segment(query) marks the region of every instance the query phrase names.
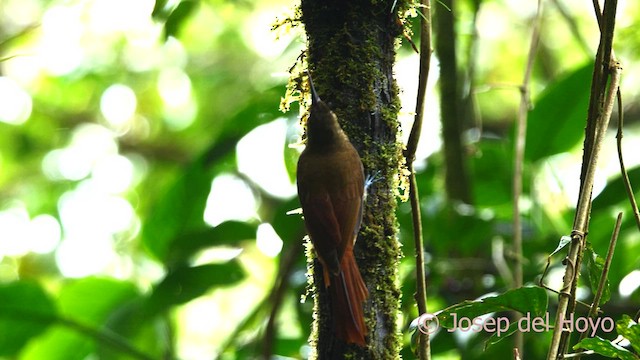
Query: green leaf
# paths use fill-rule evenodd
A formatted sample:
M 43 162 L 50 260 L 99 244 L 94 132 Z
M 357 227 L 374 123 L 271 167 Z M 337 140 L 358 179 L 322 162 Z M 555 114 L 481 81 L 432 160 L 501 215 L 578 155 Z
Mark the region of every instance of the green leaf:
M 58 298 L 58 306 L 61 316 L 89 327 L 97 329 L 102 328 L 110 314 L 131 299 L 138 296 L 137 288 L 132 283 L 102 278 L 87 278 L 66 283 L 60 291 Z M 75 328 L 64 325 L 60 323 L 52 327 L 44 334 L 30 343 L 21 355 L 21 360 L 63 360 L 84 359 L 96 350 L 96 343 L 95 339 Z
M 565 235 L 561 237 L 559 243 L 557 247 L 549 256 L 550 257 L 554 255 L 564 248 L 565 247 L 571 242 L 571 237 Z
M 166 39 L 170 36 L 176 36 L 180 28 L 184 22 L 188 17 L 195 9 L 197 3 L 196 1 L 184 0 L 178 4 L 178 5 L 169 16 L 165 24 L 164 33 Z
M 507 330 L 503 332 L 499 332 L 497 331 L 492 334 L 486 341 L 484 345 L 484 351 L 491 346 L 496 344 L 509 337 L 519 330 L 519 322 L 512 322 L 509 326 Z
M 203 217 L 207 199 L 211 187 L 212 173 L 205 153 L 198 160 L 194 161 L 172 185 L 153 207 L 144 225 L 142 235 L 144 244 L 150 252 L 162 261 L 166 261 L 172 246 L 172 242 L 179 240 L 183 234 L 207 228 Z
M 586 338 L 581 341 L 573 347 L 574 350 L 581 349 L 587 350 L 591 350 L 598 354 L 606 356 L 612 358 L 616 358 L 624 360 L 638 360 L 639 358 L 624 348 L 605 339 L 596 336 L 592 338 Z
M 616 322 L 616 327 L 617 333 L 625 338 L 630 341 L 631 345 L 636 352 L 640 354 L 640 325 L 634 321 L 629 316 L 625 314 L 622 319 Z
M 257 226 L 252 224 L 236 221 L 226 221 L 212 228 L 206 228 L 181 235 L 171 242 L 167 261 L 170 267 L 178 266 L 188 261 L 190 256 L 196 252 L 204 248 L 213 246 L 230 245 L 240 246 L 239 241 L 250 239 L 255 239 L 256 235 Z
M 294 145 L 291 143 L 292 139 L 295 139 L 297 130 L 294 126 L 290 126 L 288 121 L 287 132 L 285 139 L 283 151 L 284 151 L 284 161 L 286 170 L 290 180 L 292 182 L 296 181 L 296 176 L 297 162 L 300 154 L 298 150 L 290 145 Z
M 275 86 L 257 94 L 246 94 L 249 98 L 245 107 L 227 121 L 228 126 L 221 125 L 223 129 L 217 138 L 212 141 L 211 146 L 185 169 L 181 171 L 181 176 L 173 182 L 168 189 L 163 189 L 164 195 L 151 205 L 151 210 L 143 224 L 142 235 L 143 243 L 152 255 L 163 262 L 167 260 L 173 247 L 172 242 L 181 241 L 186 234 L 204 231 L 209 228 L 205 223 L 203 218 L 207 200 L 211 187 L 211 181 L 222 169 L 235 168 L 235 160 L 233 156 L 236 145 L 240 139 L 256 126 L 262 123 L 267 119 L 274 119 L 280 116 L 277 105 L 283 90 L 283 85 Z M 216 115 L 206 113 L 202 116 L 212 116 Z
M 602 273 L 603 273 L 605 260 L 601 257 L 595 252 L 590 244 L 588 244 L 585 250 L 585 264 L 588 270 L 588 278 L 592 292 L 595 294 L 597 291 Z M 611 296 L 609 280 L 605 278 L 605 283 L 602 295 L 600 302 L 600 306 L 608 302 Z
M 454 328 L 454 316 L 459 319 L 464 318 L 473 319 L 477 317 L 488 313 L 511 310 L 526 314 L 530 314 L 531 317 L 538 317 L 543 315 L 547 308 L 548 298 L 544 289 L 539 287 L 524 287 L 511 290 L 496 296 L 473 301 L 466 301 L 449 307 L 437 313 L 438 318 L 440 325 L 445 328 Z
M 476 206 L 489 206 L 494 207 L 501 204 L 511 203 L 512 199 L 511 184 L 511 179 L 507 176 L 494 176 L 497 174 L 508 174 L 512 172 L 513 156 L 513 151 L 510 142 L 503 140 L 499 141 L 491 139 L 484 139 L 477 144 L 478 148 L 477 154 L 470 159 L 470 164 L 471 176 L 482 181 L 473 181 L 473 188 L 474 199 Z
M 167 275 L 154 289 L 148 301 L 148 310 L 151 315 L 165 310 L 172 306 L 185 303 L 204 294 L 213 287 L 226 286 L 232 285 L 242 280 L 246 275 L 240 264 L 237 261 L 233 260 L 228 262 L 220 264 L 210 264 L 193 267 L 182 267 L 174 270 Z
M 628 205 L 628 196 L 624 184 L 623 178 L 618 174 L 616 177 L 608 181 L 605 188 L 597 196 L 593 201 L 593 212 L 613 206 L 623 202 L 626 208 Z M 636 167 L 632 169 L 627 169 L 628 176 L 632 185 L 640 183 L 640 167 Z M 637 184 L 634 189 L 636 198 L 640 195 L 640 189 Z
M 525 156 L 528 161 L 533 162 L 552 155 L 568 151 L 578 144 L 583 137 L 590 93 L 590 86 L 593 68 L 593 63 L 587 63 L 557 82 L 550 84 L 534 103 L 534 108 L 529 112 Z
M 61 315 L 86 324 L 95 325 L 101 325 L 112 311 L 121 304 L 138 295 L 137 287 L 132 283 L 111 279 L 90 277 L 71 282 L 64 287 L 60 292 L 58 301 Z
M 152 12 L 152 17 L 155 18 L 162 18 L 166 17 L 165 8 L 168 0 L 156 0 L 154 6 L 154 8 Z
M 32 282 L 20 281 L 1 285 L 0 286 L 0 356 L 15 356 L 29 340 L 43 332 L 55 321 L 56 311 L 53 302 L 39 285 Z

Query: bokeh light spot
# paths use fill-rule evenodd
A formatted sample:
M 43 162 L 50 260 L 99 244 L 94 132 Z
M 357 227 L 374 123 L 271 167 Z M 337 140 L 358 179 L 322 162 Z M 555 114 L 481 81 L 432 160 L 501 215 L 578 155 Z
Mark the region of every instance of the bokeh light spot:
M 30 218 L 27 211 L 23 206 L 17 205 L 0 212 L 0 256 L 22 256 L 29 252 L 29 247 L 27 234 L 28 234 Z
M 18 84 L 11 79 L 6 77 L 0 77 L 0 121 L 3 122 L 14 125 L 21 125 L 28 119 L 31 114 L 32 108 L 32 100 L 29 94 L 22 89 Z
M 625 298 L 629 297 L 633 293 L 640 287 L 640 270 L 634 270 L 628 274 L 620 281 L 619 288 L 619 292 L 621 297 Z
M 295 195 L 296 191 L 296 187 L 290 180 L 284 162 L 284 153 L 287 128 L 287 121 L 283 117 L 267 124 L 256 127 L 239 141 L 236 147 L 238 167 L 239 171 L 245 174 L 266 191 L 274 196 L 282 198 L 289 198 Z
M 193 123 L 197 111 L 192 95 L 192 87 L 190 78 L 182 69 L 175 67 L 169 67 L 160 72 L 157 86 L 159 94 L 163 101 L 164 107 L 164 120 L 171 129 L 177 131 L 185 129 Z
M 29 228 L 29 236 L 30 250 L 33 252 L 43 254 L 51 252 L 57 248 L 61 238 L 61 228 L 59 223 L 55 217 L 47 214 L 41 214 L 32 219 Z
M 257 217 L 256 210 L 257 203 L 252 191 L 244 181 L 235 176 L 229 175 L 220 175 L 213 180 L 211 190 L 207 200 L 204 216 L 205 222 L 212 226 L 216 226 L 221 223 L 228 220 L 235 220 L 246 221 Z
M 117 256 L 114 251 L 112 245 L 112 238 L 103 234 L 89 232 L 84 235 L 75 235 L 67 238 L 61 243 L 56 252 L 56 263 L 64 277 L 79 278 L 103 272 L 107 267 Z
M 137 101 L 136 96 L 132 89 L 125 85 L 119 84 L 114 84 L 105 90 L 101 98 L 100 105 L 101 112 L 109 124 L 115 127 L 120 127 L 126 124 L 132 118 L 135 113 L 137 105 Z
M 259 250 L 264 254 L 270 257 L 274 257 L 278 255 L 281 251 L 283 246 L 283 242 L 271 225 L 267 223 L 263 223 L 258 226 L 256 240 L 256 245 Z
M 134 178 L 134 165 L 127 157 L 116 154 L 112 154 L 99 159 L 96 163 L 92 171 L 92 179 L 97 186 L 109 193 L 116 194 L 125 192 L 132 185 Z

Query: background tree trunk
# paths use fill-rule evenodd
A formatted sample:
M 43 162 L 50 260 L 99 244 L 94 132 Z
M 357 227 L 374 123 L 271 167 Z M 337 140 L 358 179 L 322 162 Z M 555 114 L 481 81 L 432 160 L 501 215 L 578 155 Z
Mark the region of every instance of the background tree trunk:
M 403 32 L 396 13 L 398 6 L 406 6 L 399 0 L 393 10 L 394 1 L 335 1 L 303 0 L 301 8 L 308 39 L 308 63 L 319 94 L 331 107 L 362 158 L 366 174 L 371 175 L 379 171 L 378 178 L 368 189 L 362 225 L 355 249 L 355 254 L 364 280 L 368 287 L 370 296 L 365 305 L 365 311 L 368 333 L 366 349 L 345 345 L 333 337 L 329 297 L 322 283 L 321 265 L 317 261 L 313 262 L 315 289 L 315 320 L 311 341 L 320 359 L 343 359 L 348 357 L 356 359 L 397 359 L 402 344 L 396 321 L 400 298 L 397 276 L 397 266 L 401 253 L 397 237 L 396 205 L 395 192 L 402 148 L 397 138 L 398 127 L 397 114 L 400 108 L 397 87 L 393 78 L 396 39 Z
M 439 60 L 440 74 L 439 84 L 443 145 L 445 161 L 445 187 L 449 201 L 471 204 L 472 200 L 468 173 L 465 163 L 465 153 L 462 140 L 463 126 L 462 116 L 464 111 L 458 76 L 455 25 L 454 27 L 455 0 L 442 0 L 442 5 L 435 6 L 436 44 L 436 54 Z

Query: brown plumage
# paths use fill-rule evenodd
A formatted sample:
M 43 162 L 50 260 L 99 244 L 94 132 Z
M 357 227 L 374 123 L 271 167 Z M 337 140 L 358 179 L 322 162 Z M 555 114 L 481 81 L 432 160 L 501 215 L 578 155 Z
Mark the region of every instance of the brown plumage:
M 357 236 L 362 216 L 364 185 L 364 176 L 362 162 L 357 152 L 340 126 L 335 115 L 325 103 L 321 101 L 311 83 L 313 100 L 307 125 L 307 144 L 298 161 L 297 177 L 298 193 L 302 207 L 306 227 L 318 257 L 323 266 L 324 285 L 329 289 L 335 335 L 348 343 L 354 343 L 364 347 L 367 330 L 364 322 L 363 303 L 368 296 L 368 291 L 363 281 L 353 254 L 353 249 Z

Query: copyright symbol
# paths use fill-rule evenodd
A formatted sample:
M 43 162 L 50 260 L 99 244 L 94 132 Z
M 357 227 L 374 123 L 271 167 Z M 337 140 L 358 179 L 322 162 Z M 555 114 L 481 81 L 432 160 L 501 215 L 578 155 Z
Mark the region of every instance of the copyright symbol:
M 438 317 L 434 315 L 429 313 L 421 314 L 418 319 L 417 326 L 419 331 L 424 334 L 432 334 L 438 330 L 439 326 L 439 322 Z

